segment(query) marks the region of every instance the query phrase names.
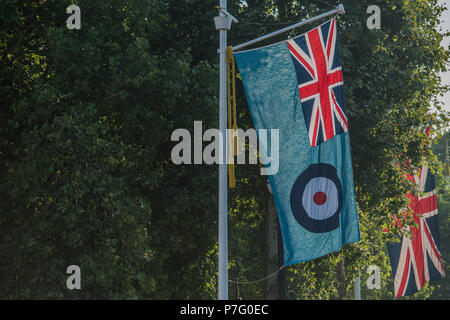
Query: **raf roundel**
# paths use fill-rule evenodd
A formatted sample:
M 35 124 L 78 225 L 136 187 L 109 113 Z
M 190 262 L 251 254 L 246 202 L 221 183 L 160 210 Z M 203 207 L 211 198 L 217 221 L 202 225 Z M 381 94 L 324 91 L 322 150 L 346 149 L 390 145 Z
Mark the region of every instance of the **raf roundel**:
M 290 201 L 293 214 L 298 223 L 307 230 L 314 233 L 323 233 L 332 231 L 339 227 L 339 216 L 342 206 L 342 196 L 343 198 L 342 186 L 335 167 L 331 165 L 323 163 L 310 165 L 296 180 L 291 191 Z

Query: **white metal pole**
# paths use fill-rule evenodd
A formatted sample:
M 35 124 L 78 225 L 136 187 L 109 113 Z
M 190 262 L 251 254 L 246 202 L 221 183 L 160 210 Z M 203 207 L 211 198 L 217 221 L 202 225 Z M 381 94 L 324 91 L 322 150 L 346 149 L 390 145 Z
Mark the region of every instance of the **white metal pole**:
M 308 19 L 287 27 L 260 37 L 256 38 L 252 40 L 233 47 L 232 50 L 237 51 L 243 48 L 264 40 L 265 40 L 280 34 L 294 29 L 307 24 L 314 22 L 323 18 L 337 13 L 340 14 L 345 14 L 344 6 L 340 3 L 336 8 L 330 11 L 324 13 L 312 18 Z
M 360 283 L 360 277 L 356 277 L 355 279 L 354 286 L 354 296 L 355 300 L 361 300 L 361 296 Z
M 228 230 L 227 221 L 227 166 L 226 162 L 227 156 L 227 137 L 226 132 L 227 110 L 227 88 L 226 81 L 227 81 L 226 66 L 227 29 L 223 28 L 219 30 L 220 44 L 219 50 L 220 64 L 220 81 L 219 104 L 219 129 L 222 137 L 221 141 L 219 157 L 220 161 L 219 166 L 219 216 L 218 218 L 219 222 L 218 241 L 219 239 L 218 256 L 218 300 L 228 300 L 228 272 L 227 268 L 228 260 L 228 239 L 227 234 Z M 227 10 L 227 0 L 220 0 L 220 8 Z M 226 15 L 220 10 L 220 17 Z

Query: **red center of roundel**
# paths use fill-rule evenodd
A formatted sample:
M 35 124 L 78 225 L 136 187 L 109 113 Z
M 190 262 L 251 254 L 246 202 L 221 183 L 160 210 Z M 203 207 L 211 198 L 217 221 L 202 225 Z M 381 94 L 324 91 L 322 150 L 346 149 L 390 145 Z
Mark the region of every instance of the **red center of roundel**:
M 313 197 L 313 200 L 316 205 L 322 205 L 326 202 L 327 198 L 325 193 L 320 191 L 316 193 L 315 193 Z

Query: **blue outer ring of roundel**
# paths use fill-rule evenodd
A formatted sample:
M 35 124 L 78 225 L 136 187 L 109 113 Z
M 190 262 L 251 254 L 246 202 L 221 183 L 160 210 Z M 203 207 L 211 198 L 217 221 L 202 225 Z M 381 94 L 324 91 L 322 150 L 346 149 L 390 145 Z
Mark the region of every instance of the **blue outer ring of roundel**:
M 293 214 L 298 223 L 304 227 L 307 230 L 313 233 L 322 233 L 329 232 L 338 228 L 339 226 L 339 216 L 342 206 L 342 194 L 343 196 L 342 186 L 335 167 L 331 165 L 323 163 L 318 163 L 309 166 L 296 180 L 291 190 L 290 201 Z M 307 213 L 302 203 L 303 194 L 308 183 L 312 179 L 318 177 L 323 177 L 331 180 L 335 185 L 338 192 L 338 206 L 334 213 L 327 218 L 320 220 L 311 218 Z

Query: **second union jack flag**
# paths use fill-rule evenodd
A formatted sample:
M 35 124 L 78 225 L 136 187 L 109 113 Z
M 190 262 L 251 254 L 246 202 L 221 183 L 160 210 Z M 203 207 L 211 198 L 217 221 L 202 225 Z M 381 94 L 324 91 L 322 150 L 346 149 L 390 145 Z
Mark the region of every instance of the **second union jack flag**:
M 310 143 L 312 147 L 319 145 L 321 142 L 326 141 L 338 134 L 348 131 L 348 124 L 345 110 L 343 80 L 337 37 L 336 20 L 332 19 L 326 23 L 298 37 L 287 41 L 294 65 L 297 77 L 303 113 L 307 127 Z
M 416 227 L 404 227 L 409 231 L 409 235 L 405 235 L 399 243 L 388 244 L 388 248 L 392 267 L 392 271 L 394 278 L 394 285 L 395 297 L 409 296 L 421 290 L 426 282 L 438 280 L 445 276 L 440 249 L 437 209 L 437 203 L 434 177 L 428 168 L 425 164 L 416 175 L 408 175 L 408 179 L 415 183 L 418 192 L 410 192 L 407 196 L 410 200 L 409 208 L 412 210 Z

